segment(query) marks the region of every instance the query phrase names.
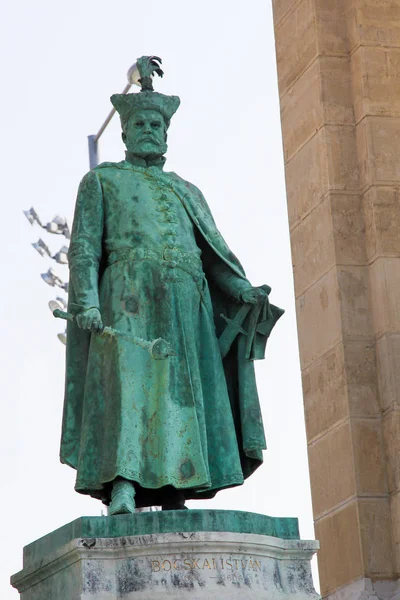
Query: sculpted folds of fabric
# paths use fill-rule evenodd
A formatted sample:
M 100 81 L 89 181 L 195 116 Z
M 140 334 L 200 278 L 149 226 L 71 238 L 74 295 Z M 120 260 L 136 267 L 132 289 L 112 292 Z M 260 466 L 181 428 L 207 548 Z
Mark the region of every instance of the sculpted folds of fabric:
M 171 492 L 180 496 L 171 506 L 184 509 L 184 499 L 210 498 L 220 489 L 240 485 L 262 463 L 262 451 L 266 447 L 253 361 L 264 357 L 267 338 L 283 311 L 268 302 L 269 287 L 252 288 L 239 262 L 221 237 L 201 191 L 175 174 L 163 171 L 167 129 L 180 99 L 152 92 L 151 73 L 160 71 L 154 57 L 142 57 L 142 94 L 114 95 L 111 99 L 121 117 L 123 139 L 127 147 L 126 161 L 100 164 L 83 178 L 79 189 L 69 252 L 70 280 L 69 311 L 73 320 L 68 323 L 66 388 L 60 460 L 77 470 L 76 490 L 111 504 L 112 514 L 134 511 L 134 507 L 160 504 L 169 510 Z M 145 340 L 165 339 L 173 349 L 173 355 L 158 361 L 141 347 L 131 342 L 133 338 Z M 104 327 L 112 327 L 120 336 L 103 336 Z

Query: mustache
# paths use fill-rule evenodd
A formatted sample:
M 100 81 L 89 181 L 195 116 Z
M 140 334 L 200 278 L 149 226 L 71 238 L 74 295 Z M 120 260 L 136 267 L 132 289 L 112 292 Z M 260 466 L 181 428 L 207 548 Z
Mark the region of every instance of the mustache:
M 156 138 L 155 137 L 150 135 L 147 135 L 142 137 L 137 141 L 142 142 L 151 142 L 156 144 L 160 144 L 160 141 Z

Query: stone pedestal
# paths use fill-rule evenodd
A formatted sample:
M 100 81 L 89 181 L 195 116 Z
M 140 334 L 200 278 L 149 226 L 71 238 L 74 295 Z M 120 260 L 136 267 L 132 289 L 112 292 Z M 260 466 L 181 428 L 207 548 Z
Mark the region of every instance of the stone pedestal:
M 19 590 L 22 600 L 97 600 L 154 600 L 165 596 L 172 599 L 190 598 L 194 600 L 207 599 L 283 599 L 314 600 L 318 598 L 313 586 L 309 561 L 318 548 L 318 541 L 300 541 L 296 519 L 279 519 L 256 514 L 234 511 L 203 511 L 195 510 L 136 514 L 132 516 L 98 517 L 83 517 L 59 529 L 24 548 L 24 569 L 12 577 L 11 584 Z

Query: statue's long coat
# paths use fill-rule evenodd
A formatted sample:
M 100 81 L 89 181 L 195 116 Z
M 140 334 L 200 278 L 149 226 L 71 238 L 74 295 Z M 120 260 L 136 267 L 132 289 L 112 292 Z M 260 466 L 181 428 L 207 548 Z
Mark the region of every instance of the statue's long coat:
M 241 265 L 225 243 L 199 190 L 173 173 L 164 173 L 158 165 L 146 168 L 124 161 L 120 163 L 104 163 L 86 175 L 79 189 L 69 256 L 71 274 L 69 311 L 75 313 L 92 306 L 100 309 L 104 324 L 147 339 L 165 337 L 177 353 L 176 357 L 157 362 L 144 350 L 125 340 L 111 339 L 79 329 L 75 323 L 68 323 L 66 386 L 60 460 L 78 470 L 76 490 L 110 502 L 110 482 L 119 475 L 137 483 L 137 505 L 160 504 L 169 485 L 183 490 L 187 498 L 212 497 L 219 489 L 240 484 L 262 463 L 262 450 L 266 447 L 260 407 L 256 388 L 253 359 L 263 358 L 267 337 L 283 311 L 271 305 L 252 309 L 245 324 L 250 336 L 238 335 L 222 364 L 217 341 L 226 324 L 219 314 L 234 317 L 242 305 L 233 297 L 250 286 Z M 158 255 L 157 227 L 165 227 L 157 221 L 159 214 L 172 223 L 183 236 L 192 232 L 185 243 L 195 245 L 195 251 L 181 254 L 195 257 L 187 262 L 164 262 L 163 247 Z M 160 236 L 173 234 L 175 230 L 165 230 Z

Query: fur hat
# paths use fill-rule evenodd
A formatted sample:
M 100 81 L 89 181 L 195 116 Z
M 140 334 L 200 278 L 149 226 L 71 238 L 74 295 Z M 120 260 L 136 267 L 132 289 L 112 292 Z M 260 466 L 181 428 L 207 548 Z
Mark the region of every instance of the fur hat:
M 122 128 L 124 129 L 129 118 L 138 111 L 147 109 L 156 111 L 161 113 L 168 129 L 172 117 L 177 110 L 180 104 L 180 99 L 176 96 L 169 96 L 151 91 L 143 91 L 133 94 L 114 94 L 110 99 L 114 107 L 119 114 L 121 119 Z

